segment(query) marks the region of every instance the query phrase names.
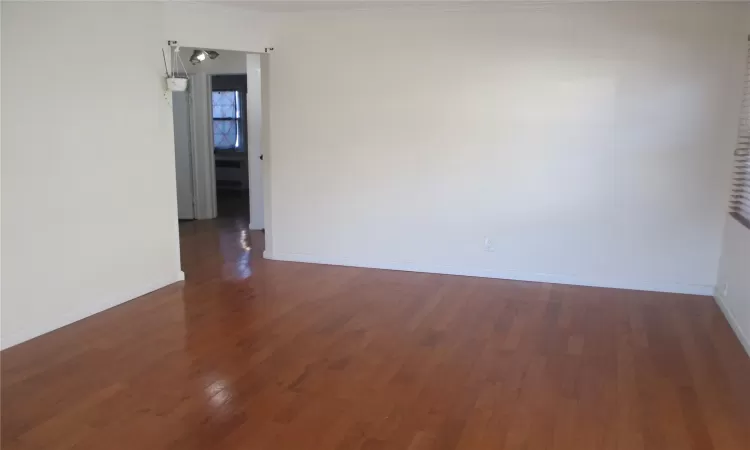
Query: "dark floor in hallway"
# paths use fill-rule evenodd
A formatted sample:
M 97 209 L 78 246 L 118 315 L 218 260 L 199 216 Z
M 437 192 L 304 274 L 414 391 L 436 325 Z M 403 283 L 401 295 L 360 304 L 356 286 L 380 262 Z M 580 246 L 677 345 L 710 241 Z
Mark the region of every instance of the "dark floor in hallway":
M 218 218 L 236 218 L 245 221 L 249 221 L 249 190 L 230 190 L 224 189 L 222 190 L 217 190 L 217 214 Z
M 698 449 L 747 450 L 750 446 L 750 362 L 712 298 L 269 261 L 262 259 L 263 233 L 246 231 L 246 222 L 236 218 L 181 223 L 183 265 L 187 280 L 2 352 L 2 449 L 377 449 Z

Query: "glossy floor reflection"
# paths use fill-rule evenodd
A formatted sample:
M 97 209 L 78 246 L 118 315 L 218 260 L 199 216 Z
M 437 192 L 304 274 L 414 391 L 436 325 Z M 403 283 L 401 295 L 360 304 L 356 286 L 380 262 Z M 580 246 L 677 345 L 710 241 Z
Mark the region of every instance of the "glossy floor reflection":
M 750 449 L 750 362 L 711 298 L 268 261 L 262 259 L 263 233 L 246 231 L 247 221 L 232 218 L 181 224 L 182 258 L 187 280 L 2 352 L 2 449 L 12 449 L 449 449 Z
M 265 237 L 263 231 L 249 231 L 247 219 L 231 217 L 207 221 L 197 221 L 185 222 L 180 224 L 182 266 L 186 276 L 190 281 L 217 278 L 236 280 L 248 278 L 252 274 L 253 260 L 261 260 L 265 246 Z

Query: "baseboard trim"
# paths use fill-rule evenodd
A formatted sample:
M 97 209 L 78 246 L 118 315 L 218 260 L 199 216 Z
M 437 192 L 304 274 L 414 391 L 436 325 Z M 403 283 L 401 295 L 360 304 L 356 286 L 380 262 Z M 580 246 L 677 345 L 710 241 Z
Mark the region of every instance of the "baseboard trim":
M 360 262 L 346 259 L 322 258 L 304 254 L 282 253 L 274 254 L 264 251 L 263 258 L 282 261 L 322 264 L 390 270 L 405 271 L 501 279 L 596 287 L 684 294 L 710 296 L 714 295 L 714 285 L 704 285 L 609 279 L 591 279 L 584 277 L 556 274 L 522 272 L 518 271 L 500 271 L 472 268 L 465 268 L 407 263 Z
M 721 311 L 743 347 L 748 356 L 750 356 L 750 338 L 744 333 L 732 311 L 726 306 L 725 299 L 720 293 L 717 288 L 716 292 L 714 294 L 714 298 Z
M 187 278 L 185 278 L 185 273 L 184 271 L 180 271 L 177 276 L 177 281 L 183 281 Z

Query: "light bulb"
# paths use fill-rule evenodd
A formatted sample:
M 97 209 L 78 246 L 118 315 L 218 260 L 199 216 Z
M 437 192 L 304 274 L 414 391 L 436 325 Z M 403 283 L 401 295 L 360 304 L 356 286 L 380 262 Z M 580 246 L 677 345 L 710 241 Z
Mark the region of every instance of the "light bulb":
M 190 58 L 190 62 L 194 65 L 204 61 L 208 56 L 208 54 L 203 50 L 194 50 L 194 51 Z

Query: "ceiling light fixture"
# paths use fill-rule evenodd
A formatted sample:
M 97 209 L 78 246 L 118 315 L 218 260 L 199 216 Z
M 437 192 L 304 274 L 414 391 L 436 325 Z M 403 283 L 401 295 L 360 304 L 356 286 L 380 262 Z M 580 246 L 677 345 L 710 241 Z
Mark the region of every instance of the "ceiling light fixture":
M 205 61 L 207 59 L 211 59 L 211 60 L 215 59 L 219 56 L 218 52 L 211 50 L 206 51 L 201 49 L 196 49 L 193 53 L 189 60 L 194 65 L 198 64 Z
M 200 63 L 207 59 L 208 55 L 207 51 L 196 49 L 193 53 L 190 58 L 190 62 L 195 65 Z

